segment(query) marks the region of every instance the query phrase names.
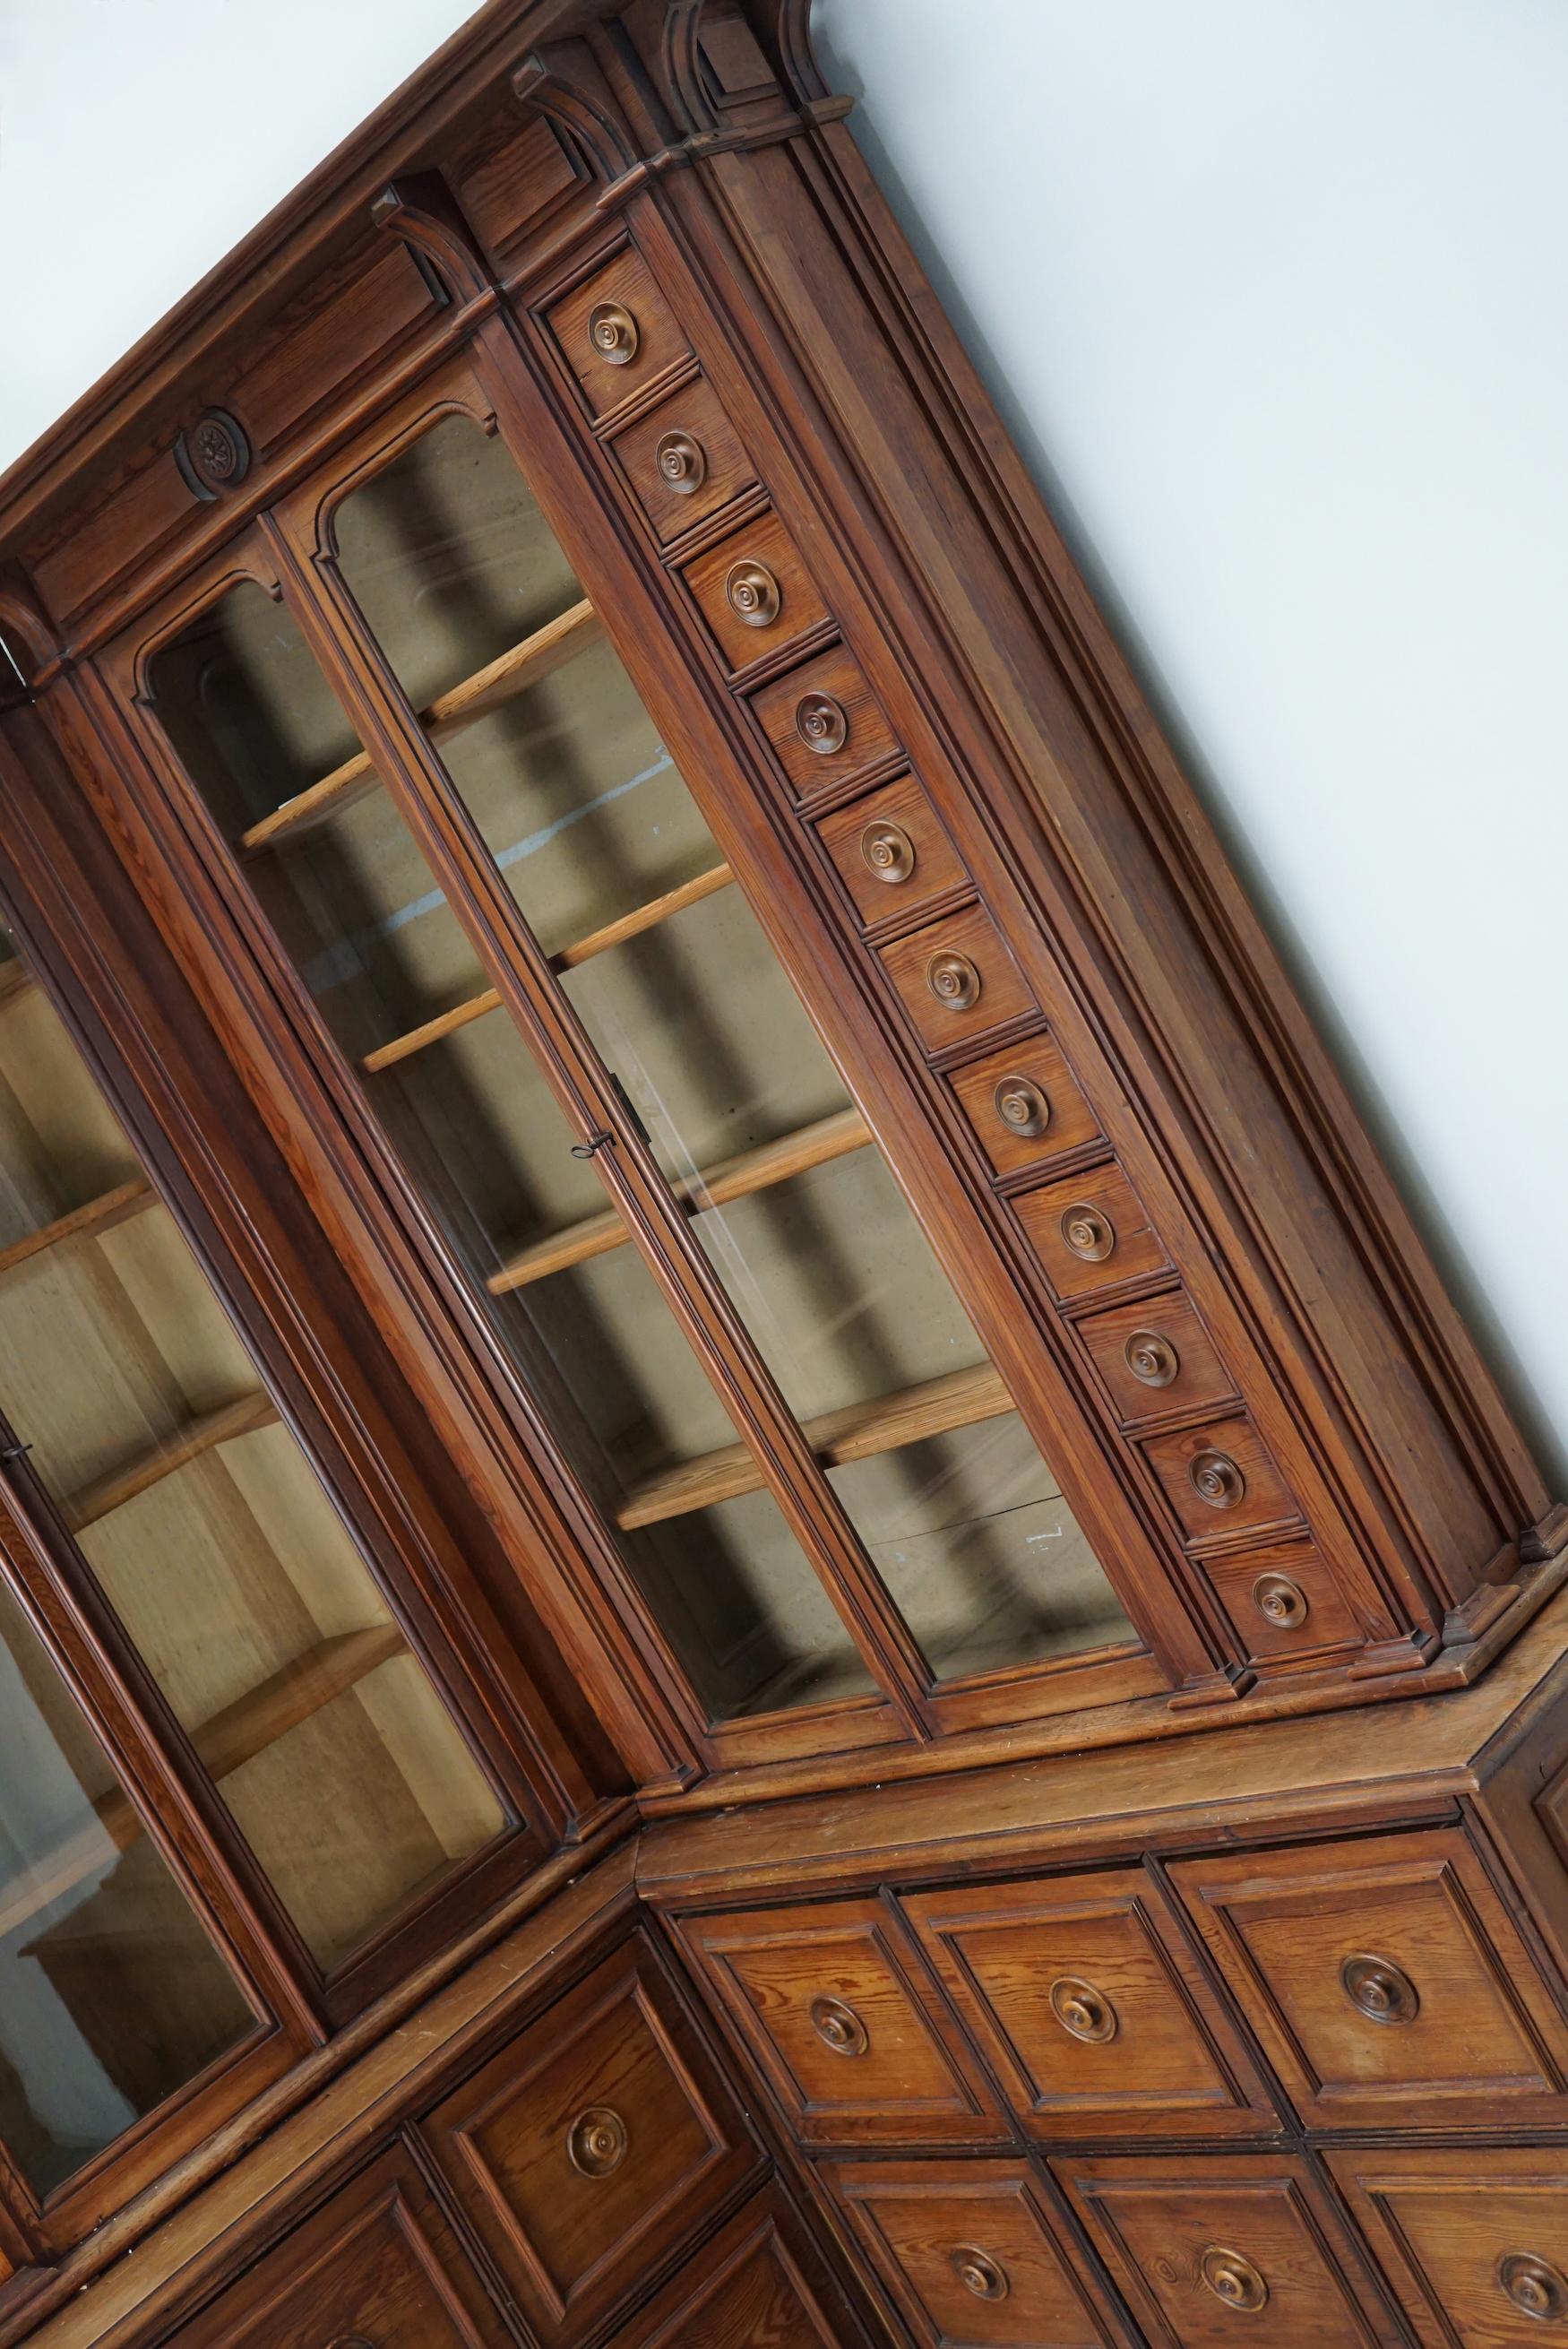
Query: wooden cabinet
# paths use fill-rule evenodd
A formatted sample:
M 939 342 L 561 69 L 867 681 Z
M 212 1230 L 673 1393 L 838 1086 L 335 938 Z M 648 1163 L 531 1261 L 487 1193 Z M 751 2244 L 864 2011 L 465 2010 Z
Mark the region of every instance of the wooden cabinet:
M 1435 2349 L 1526 2349 L 1568 2323 L 1568 2158 L 1562 2147 L 1365 2150 L 1330 2155 L 1329 2167 L 1383 2268 L 1417 2339 Z

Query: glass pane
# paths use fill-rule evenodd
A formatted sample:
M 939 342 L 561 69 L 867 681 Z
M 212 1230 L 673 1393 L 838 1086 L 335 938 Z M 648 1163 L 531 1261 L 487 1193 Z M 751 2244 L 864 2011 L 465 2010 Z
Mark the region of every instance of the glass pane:
M 18 983 L 0 1009 L 0 1405 L 31 1444 L 34 1464 L 317 1961 L 328 1969 L 508 1826 L 494 1792 L 397 1629 L 377 1588 L 300 1447 L 283 1423 L 188 1247 L 145 1180 L 123 1134 L 46 999 L 12 965 Z
M 501 441 L 464 419 L 445 420 L 346 503 L 337 520 L 342 574 L 413 703 L 423 711 L 448 770 L 602 1057 L 635 1110 L 708 1255 L 833 1478 L 847 1510 L 945 1678 L 1126 1640 L 1130 1630 L 912 1214 L 710 834 Z M 1058 1530 L 1022 1532 L 1022 1513 L 1043 1510 Z M 411 1027 L 441 1006 L 434 995 L 408 1017 Z M 908 1450 L 909 1458 L 873 1469 L 872 1457 Z M 1006 1472 L 992 1489 L 983 1462 Z
M 184 1898 L 9 1589 L 0 1581 L 0 2137 L 41 2199 L 256 2028 L 256 2017 Z
M 287 616 L 258 589 L 240 587 L 160 659 L 154 680 L 159 714 L 221 821 L 236 838 L 282 807 L 306 808 L 248 852 L 247 867 L 263 906 L 346 1054 L 363 1068 L 388 1136 L 484 1302 L 500 1341 L 542 1405 L 577 1473 L 613 1524 L 628 1516 L 643 1486 L 692 1455 L 726 1454 L 751 1485 L 743 1496 L 625 1526 L 628 1564 L 710 1713 L 723 1717 L 872 1687 L 862 1662 L 761 1478 L 607 1196 L 593 1164 L 573 1155 L 569 1127 L 511 1019 L 495 1009 L 475 954 L 388 794 L 351 779 L 319 814 L 301 795 L 355 755 L 326 688 Z M 443 1032 L 421 1050 L 404 1050 L 411 1030 L 433 1018 Z M 559 1251 L 558 1235 L 591 1226 L 586 1244 Z M 491 1009 L 452 1019 L 476 1002 Z

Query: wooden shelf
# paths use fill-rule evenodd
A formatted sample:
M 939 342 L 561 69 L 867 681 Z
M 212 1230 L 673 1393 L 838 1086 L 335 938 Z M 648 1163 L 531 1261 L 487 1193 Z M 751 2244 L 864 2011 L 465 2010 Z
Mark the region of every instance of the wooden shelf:
M 0 1251 L 0 1275 L 71 1238 L 105 1232 L 158 1203 L 157 1195 L 144 1179 L 137 1176 L 79 1208 L 72 1210 Z
M 1000 1378 L 989 1364 L 983 1364 L 823 1415 L 802 1425 L 809 1444 L 825 1466 L 837 1465 L 872 1456 L 1009 1413 L 1016 1407 Z M 764 1480 L 748 1448 L 738 1443 L 656 1474 L 630 1491 L 616 1516 L 620 1526 L 627 1530 L 692 1512 L 762 1487 Z
M 214 1779 L 222 1781 L 405 1649 L 402 1634 L 391 1624 L 328 1637 L 199 1726 L 191 1734 L 195 1751 Z M 53 1854 L 0 1892 L 0 1937 L 4 1937 L 95 1872 L 105 1861 L 105 1841 L 124 1851 L 141 1833 L 141 1819 L 127 1795 L 118 1787 L 94 1804 L 95 1824 L 74 1835 Z
M 217 1445 L 275 1423 L 279 1415 L 269 1396 L 257 1392 L 197 1416 L 124 1468 L 99 1478 L 70 1495 L 61 1506 L 72 1533 L 79 1533 Z
M 851 1107 L 775 1141 L 742 1153 L 673 1186 L 677 1201 L 694 1212 L 748 1195 L 866 1146 L 872 1138 L 861 1114 Z M 624 1244 L 631 1235 L 618 1211 L 611 1207 L 521 1251 L 486 1283 L 491 1294 L 501 1295 Z
M 722 864 L 640 905 L 549 957 L 553 970 L 562 973 L 652 928 L 676 914 L 729 885 L 734 876 L 728 864 Z M 372 1051 L 361 1062 L 366 1071 L 375 1072 L 405 1059 L 500 1007 L 501 998 L 495 989 L 487 989 Z
M 600 625 L 591 604 L 584 599 L 444 694 L 418 715 L 429 739 L 437 742 L 490 712 L 541 681 L 597 638 Z M 308 826 L 379 780 L 370 756 L 362 750 L 241 834 L 238 845 L 252 854 Z

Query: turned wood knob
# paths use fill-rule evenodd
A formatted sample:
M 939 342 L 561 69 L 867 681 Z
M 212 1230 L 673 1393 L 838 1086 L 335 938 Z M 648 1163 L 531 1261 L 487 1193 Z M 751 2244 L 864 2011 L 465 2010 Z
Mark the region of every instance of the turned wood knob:
M 770 625 L 779 617 L 782 603 L 782 594 L 777 578 L 766 565 L 748 559 L 733 564 L 725 577 L 725 595 L 731 609 L 747 627 L 762 628 Z
M 1115 2038 L 1119 2023 L 1111 2000 L 1083 1978 L 1062 1976 L 1051 1984 L 1048 1994 L 1052 2010 L 1062 2027 L 1078 2041 L 1101 2044 Z
M 1544 2321 L 1562 2322 L 1568 2318 L 1568 2281 L 1558 2268 L 1532 2253 L 1514 2252 L 1504 2255 L 1498 2263 L 1497 2279 L 1501 2289 L 1513 2306 L 1527 2315 Z
M 635 357 L 640 343 L 640 332 L 634 316 L 620 303 L 605 303 L 595 306 L 588 319 L 588 336 L 595 356 L 607 364 L 617 367 L 627 365 Z
M 1254 1605 L 1268 1622 L 1278 1628 L 1294 1628 L 1305 1621 L 1310 1612 L 1310 1603 L 1305 1591 L 1291 1578 L 1279 1574 L 1266 1574 L 1259 1577 L 1253 1586 L 1252 1595 Z
M 927 965 L 926 982 L 930 992 L 943 1007 L 954 1011 L 963 1011 L 972 1007 L 980 998 L 983 984 L 980 972 L 970 958 L 957 952 L 944 952 L 934 956 Z
M 1205 1450 L 1195 1455 L 1188 1466 L 1188 1480 L 1192 1489 L 1206 1505 L 1217 1509 L 1227 1509 L 1236 1506 L 1244 1497 L 1246 1487 L 1244 1475 L 1236 1463 L 1227 1455 L 1216 1450 Z
M 1051 1112 L 1047 1097 L 1030 1079 L 1012 1074 L 1000 1080 L 994 1089 L 993 1102 L 998 1119 L 1010 1133 L 1021 1138 L 1032 1138 L 1044 1132 L 1049 1123 Z
M 902 826 L 889 820 L 878 819 L 867 824 L 861 834 L 859 845 L 861 861 L 874 878 L 891 885 L 900 885 L 912 877 L 917 860 L 914 843 Z
M 610 2106 L 592 2106 L 583 2110 L 569 2126 L 566 2136 L 566 2149 L 573 2167 L 590 2178 L 604 2178 L 618 2168 L 625 2156 L 629 2142 L 626 2126 L 621 2115 Z
M 961 2284 L 977 2298 L 992 2302 L 1006 2299 L 1010 2290 L 1010 2280 L 1005 2268 L 984 2250 L 970 2245 L 958 2245 L 949 2254 L 951 2268 Z
M 708 469 L 707 454 L 700 442 L 685 431 L 676 430 L 665 434 L 656 444 L 654 454 L 655 469 L 664 483 L 676 495 L 693 494 L 707 479 Z
M 836 2054 L 852 2057 L 865 2054 L 870 2044 L 869 2033 L 863 2021 L 851 2006 L 833 1996 L 823 1993 L 813 2000 L 809 2010 L 811 2025 L 823 2043 Z
M 1103 1211 L 1086 1203 L 1078 1203 L 1068 1207 L 1061 1216 L 1058 1227 L 1065 1244 L 1075 1256 L 1085 1261 L 1103 1261 L 1112 1254 L 1118 1241 L 1114 1226 Z
M 841 704 L 827 693 L 813 692 L 803 695 L 796 705 L 795 724 L 797 734 L 809 750 L 820 756 L 830 756 L 844 748 L 850 730 L 847 714 Z
M 1226 2307 L 1239 2313 L 1257 2313 L 1264 2307 L 1270 2295 L 1267 2282 L 1256 2267 L 1241 2254 L 1225 2247 L 1214 2246 L 1204 2251 L 1200 2263 L 1200 2276 L 1206 2289 Z
M 1345 1958 L 1340 1972 L 1341 1984 L 1349 2001 L 1368 2019 L 1389 2024 L 1405 2024 L 1415 2021 L 1419 2010 L 1419 1995 L 1410 1978 L 1392 1961 L 1376 1954 L 1355 1953 Z
M 1181 1364 L 1176 1348 L 1164 1335 L 1152 1330 L 1140 1329 L 1130 1336 L 1123 1348 L 1123 1360 L 1133 1376 L 1141 1383 L 1151 1388 L 1161 1388 L 1171 1383 L 1179 1374 Z

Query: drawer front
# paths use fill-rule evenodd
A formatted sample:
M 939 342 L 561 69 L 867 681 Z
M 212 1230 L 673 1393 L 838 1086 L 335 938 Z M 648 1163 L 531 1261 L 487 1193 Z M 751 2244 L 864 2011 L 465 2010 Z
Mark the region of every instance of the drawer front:
M 1568 2150 L 1532 2148 L 1331 2155 L 1330 2167 L 1418 2338 L 1430 2349 L 1538 2349 L 1568 2337 Z
M 965 870 L 923 789 L 913 777 L 904 777 L 822 820 L 820 834 L 863 922 L 868 925 L 918 905 L 966 880 Z
M 916 1951 L 890 1909 L 873 1898 L 825 1903 L 779 1912 L 743 1912 L 688 1921 L 686 1930 L 734 2033 L 748 2047 L 806 2144 L 836 2147 L 1005 2143 L 1008 2133 L 977 2066 L 962 2044 Z
M 956 1071 L 950 1081 L 961 1106 L 995 1174 L 1002 1174 L 1037 1164 L 1098 1139 L 1097 1121 L 1053 1040 L 1046 1034 L 995 1052 Z
M 324 2349 L 335 2342 L 372 2343 L 376 2349 L 509 2349 L 510 2337 L 407 2152 L 400 2147 L 377 2160 L 246 2272 L 201 2313 L 172 2335 L 169 2349 Z
M 642 260 L 628 249 L 553 305 L 549 314 L 550 329 L 595 416 L 607 413 L 689 354 L 686 338 Z
M 1024 1228 L 1058 1297 L 1068 1300 L 1169 1268 L 1167 1257 L 1130 1184 L 1115 1165 L 1065 1179 L 1023 1195 L 1015 1204 Z
M 938 1892 L 907 1899 L 903 1909 L 945 1989 L 977 2039 L 1024 2129 L 1042 2140 L 1181 2134 L 1276 2134 L 1282 2124 L 1159 1887 L 1138 1868 L 1108 1873 Z
M 757 479 L 753 466 L 710 386 L 700 377 L 685 386 L 623 431 L 613 443 L 614 456 L 661 542 L 667 543 L 727 504 Z
M 1249 1419 L 1238 1414 L 1207 1423 L 1182 1432 L 1148 1439 L 1142 1445 L 1177 1518 L 1192 1540 L 1259 1526 L 1282 1524 L 1297 1516 L 1295 1505 Z
M 1285 2349 L 1369 2349 L 1398 2340 L 1392 2316 L 1332 2208 L 1303 2164 L 1286 2158 L 1130 2158 L 1061 2161 L 1053 2165 L 1123 2292 L 1151 2349 L 1233 2349 L 1252 2341 Z
M 1357 1643 L 1359 1627 L 1318 1552 L 1307 1542 L 1257 1546 L 1235 1554 L 1216 1553 L 1203 1560 L 1203 1570 L 1251 1661 L 1263 1661 Z
M 1108 2349 L 1125 2339 L 1105 2305 L 1102 2294 L 1068 2248 L 1069 2237 L 1049 2186 L 1025 2162 L 975 2159 L 963 2162 L 843 2164 L 829 2174 L 859 2241 L 916 2339 L 931 2349 Z
M 798 637 L 826 622 L 828 614 L 778 517 L 770 514 L 738 532 L 686 567 L 685 577 L 730 669 L 738 670 L 788 647 Z
M 1131 1427 L 1172 1412 L 1210 1409 L 1234 1395 L 1234 1388 L 1189 1299 L 1178 1291 L 1140 1303 L 1113 1308 L 1079 1324 L 1079 1333 L 1122 1421 Z
M 790 783 L 799 796 L 850 784 L 853 779 L 899 754 L 900 747 L 864 677 L 842 645 L 834 647 L 754 695 L 751 705 Z
M 880 957 L 926 1050 L 934 1054 L 1036 1009 L 1034 1000 L 997 928 L 982 907 L 973 906 L 882 947 Z
M 838 2288 L 781 2196 L 771 2190 L 756 2197 L 665 2289 L 625 2331 L 614 2336 L 613 2349 L 866 2349 L 865 2335 L 846 2307 Z
M 1318 2127 L 1442 2127 L 1508 2114 L 1511 2126 L 1528 2117 L 1562 2122 L 1564 2026 L 1529 1953 L 1460 1829 L 1440 1829 L 1255 1856 L 1177 1863 L 1171 1875 L 1304 2120 Z
M 552 2343 L 602 2319 L 658 2262 L 691 2235 L 758 2161 L 738 2112 L 704 2056 L 676 1996 L 646 1945 L 637 1939 L 612 1957 L 435 2109 L 421 2132 L 433 2158 L 540 2338 Z

